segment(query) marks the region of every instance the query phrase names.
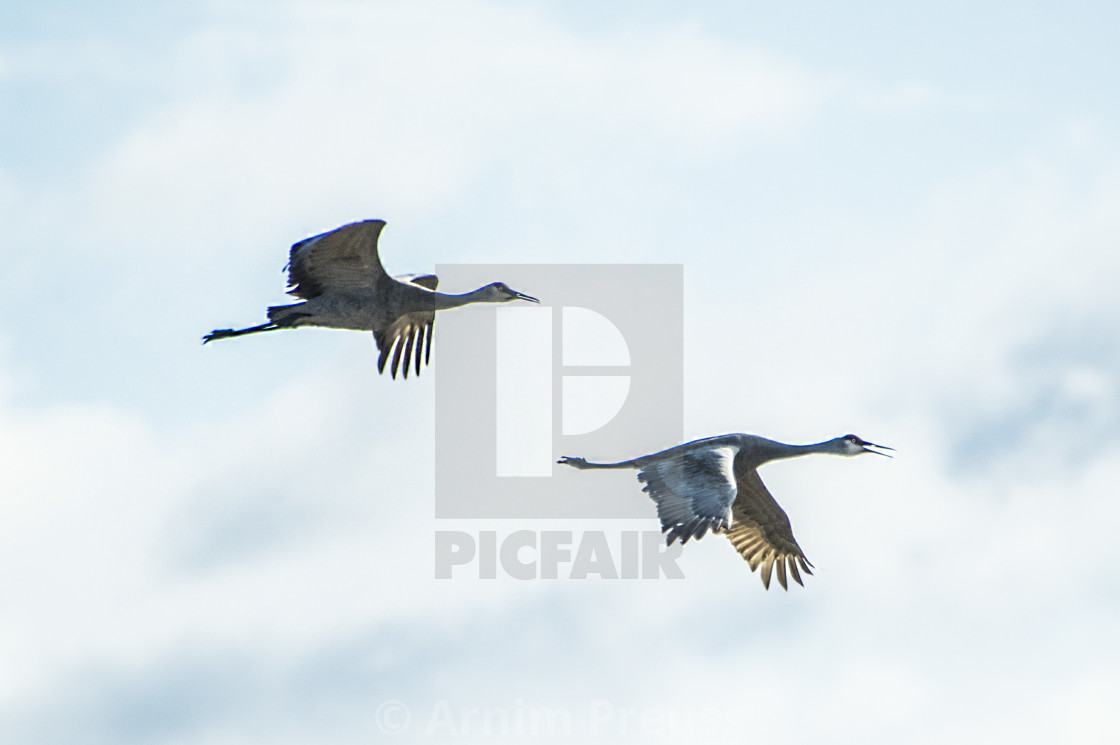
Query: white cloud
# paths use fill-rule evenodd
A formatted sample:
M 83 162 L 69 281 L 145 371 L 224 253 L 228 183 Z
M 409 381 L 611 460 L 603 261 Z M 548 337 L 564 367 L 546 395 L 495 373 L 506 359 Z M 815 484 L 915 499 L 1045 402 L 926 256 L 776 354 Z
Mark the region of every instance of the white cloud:
M 173 81 L 182 93 L 126 137 L 91 177 L 99 229 L 123 236 L 188 229 L 201 213 L 219 224 L 274 224 L 276 213 L 342 222 L 375 206 L 387 214 L 414 214 L 450 200 L 461 200 L 494 168 L 521 168 L 524 162 L 562 166 L 568 159 L 604 158 L 626 164 L 649 150 L 675 161 L 689 153 L 708 158 L 758 139 L 784 135 L 818 109 L 823 93 L 809 75 L 788 62 L 713 40 L 687 28 L 586 40 L 555 27 L 538 14 L 479 3 L 432 3 L 314 8 L 300 5 L 267 31 L 213 31 L 194 35 L 173 51 Z
M 233 715 L 201 702 L 191 726 L 215 735 L 228 725 L 245 738 L 250 721 L 287 700 L 317 669 L 333 685 L 378 654 L 386 668 L 348 678 L 351 687 L 330 728 L 344 741 L 367 731 L 369 710 L 386 697 L 405 698 L 420 715 L 442 697 L 459 706 L 563 706 L 584 713 L 594 700 L 679 717 L 748 706 L 759 734 L 784 731 L 792 742 L 813 742 L 830 733 L 869 740 L 896 738 L 910 721 L 955 708 L 979 690 L 1001 687 L 1007 674 L 1034 668 L 1060 679 L 1078 676 L 1068 661 L 1071 640 L 1041 641 L 1051 628 L 1070 627 L 1080 596 L 1107 581 L 1114 500 L 1100 499 L 1102 486 L 1115 482 L 1115 457 L 1104 456 L 1082 483 L 1068 484 L 1062 500 L 1084 520 L 1054 522 L 1046 483 L 993 502 L 981 486 L 965 491 L 941 474 L 916 437 L 897 460 L 818 458 L 768 466 L 763 476 L 791 515 L 796 533 L 819 568 L 804 588 L 766 593 L 722 538 L 707 538 L 684 553 L 685 582 L 436 582 L 431 579 L 431 512 L 427 436 L 401 435 L 404 423 L 422 429 L 431 412 L 411 410 L 431 391 L 371 385 L 358 359 L 347 359 L 336 370 L 289 381 L 261 404 L 205 421 L 169 438 L 108 407 L 65 407 L 33 420 L 7 404 L 0 413 L 2 466 L 17 498 L 5 501 L 2 565 L 7 598 L 2 669 L 21 672 L 0 686 L 6 705 L 50 719 L 93 716 L 57 696 L 114 712 L 143 689 L 192 695 L 193 687 L 237 679 L 251 689 L 232 699 Z M 241 535 L 240 553 L 216 553 L 199 565 L 190 547 L 214 534 L 232 507 L 258 504 L 262 515 L 291 514 L 295 529 L 276 531 L 268 521 L 256 525 L 266 536 Z M 946 687 L 942 664 L 929 658 L 959 648 L 969 657 L 970 687 Z M 1014 724 L 1021 700 L 1008 695 L 983 714 L 993 731 Z M 516 649 L 530 669 L 551 671 L 533 683 L 497 673 Z M 1090 679 L 1077 721 L 1094 722 L 1108 716 Z M 298 703 L 265 728 L 301 729 L 315 718 Z M 1060 703 L 1054 694 L 1022 690 L 1040 711 Z M 1027 644 L 1041 645 L 1027 660 L 1006 657 Z M 960 734 L 958 719 L 937 724 L 934 731 Z M 98 699 L 88 687 L 108 684 L 116 694 Z M 677 735 L 671 728 L 647 737 L 665 743 Z M 1077 562 L 1064 561 L 1062 547 L 1077 546 Z M 722 735 L 736 728 L 704 719 Z M 992 633 L 1003 633 L 1002 645 L 984 641 Z
M 1075 683 L 1061 698 L 1060 714 L 1062 721 L 1062 742 L 1071 744 L 1104 745 L 1114 740 L 1117 732 L 1120 732 L 1120 717 L 1113 704 L 1120 695 L 1120 679 L 1114 674 L 1103 672 L 1089 675 Z

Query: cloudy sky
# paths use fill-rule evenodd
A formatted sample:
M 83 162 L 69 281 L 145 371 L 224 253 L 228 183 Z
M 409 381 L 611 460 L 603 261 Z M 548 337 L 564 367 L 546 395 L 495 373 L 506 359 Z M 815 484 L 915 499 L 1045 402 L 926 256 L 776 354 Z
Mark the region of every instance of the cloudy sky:
M 119 2 L 3 5 L 0 22 L 0 741 L 15 743 L 371 743 L 397 727 L 396 742 L 491 741 L 552 715 L 556 742 L 780 741 L 786 743 L 1110 743 L 1120 734 L 1120 578 L 1116 537 L 1120 518 L 1120 99 L 1115 94 L 1117 8 L 1109 4 L 886 3 L 622 2 Z M 312 330 L 199 346 L 199 335 L 215 327 L 257 323 L 282 296 L 287 245 L 347 221 L 386 218 L 381 252 L 390 272 L 430 272 L 437 263 L 683 263 L 685 275 L 685 436 L 744 431 L 799 443 L 851 432 L 899 448 L 897 460 L 814 458 L 768 465 L 762 472 L 818 570 L 805 587 L 766 592 L 725 540 L 711 537 L 686 548 L 680 581 L 432 579 L 435 529 L 556 529 L 552 523 L 437 523 L 433 516 L 433 381 L 379 378 L 369 335 Z M 652 505 L 649 519 L 563 528 L 656 529 Z

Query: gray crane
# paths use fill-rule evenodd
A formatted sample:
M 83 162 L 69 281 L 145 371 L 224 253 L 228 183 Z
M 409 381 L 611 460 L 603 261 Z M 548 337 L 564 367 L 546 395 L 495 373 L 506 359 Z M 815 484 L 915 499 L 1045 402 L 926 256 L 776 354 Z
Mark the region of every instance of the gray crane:
M 299 303 L 268 307 L 268 323 L 241 329 L 217 329 L 203 337 L 203 344 L 215 340 L 274 330 L 307 326 L 371 331 L 379 350 L 378 371 L 382 374 L 392 351 L 391 376 L 395 378 L 403 356 L 403 377 L 408 378 L 410 364 L 414 363 L 416 374 L 420 374 L 422 357 L 426 364 L 430 358 L 435 312 L 474 303 L 497 303 L 519 300 L 539 302 L 536 298 L 513 290 L 503 283 L 496 282 L 464 294 L 437 293 L 438 277 L 434 274 L 389 276 L 383 268 L 378 253 L 378 238 L 386 223 L 381 220 L 366 220 L 345 225 L 331 231 L 297 242 L 291 247 L 288 266 L 288 293 L 302 299 Z
M 787 590 L 787 566 L 795 581 L 803 586 L 798 568 L 812 575 L 809 562 L 794 538 L 788 516 L 766 488 L 757 472 L 758 467 L 770 461 L 818 453 L 852 456 L 867 452 L 893 457 L 882 451 L 894 449 L 865 441 L 852 434 L 811 445 L 790 445 L 748 434 L 729 434 L 689 442 L 657 453 L 615 463 L 592 463 L 582 458 L 564 457 L 557 462 L 579 469 L 639 469 L 637 477 L 656 504 L 662 528 L 669 546 L 679 539 L 682 545 L 692 538 L 701 539 L 708 531 L 725 534 L 753 571 L 761 567 L 760 576 L 765 588 L 769 589 L 772 569 L 776 567 L 779 584 Z

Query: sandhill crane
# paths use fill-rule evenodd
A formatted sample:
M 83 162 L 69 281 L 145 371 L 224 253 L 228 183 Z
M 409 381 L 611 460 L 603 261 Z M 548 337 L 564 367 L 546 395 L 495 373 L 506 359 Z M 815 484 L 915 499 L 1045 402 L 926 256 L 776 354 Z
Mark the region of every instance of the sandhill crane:
M 268 323 L 241 329 L 217 329 L 203 337 L 203 344 L 214 340 L 273 330 L 309 326 L 372 331 L 379 352 L 378 371 L 383 373 L 391 351 L 395 348 L 390 369 L 394 380 L 403 354 L 403 376 L 408 377 L 410 364 L 414 361 L 416 374 L 420 374 L 422 356 L 425 363 L 429 362 L 435 312 L 474 303 L 501 303 L 519 299 L 537 303 L 538 299 L 513 290 L 499 281 L 473 291 L 458 295 L 437 292 L 438 278 L 433 274 L 388 276 L 378 256 L 378 238 L 386 223 L 381 220 L 366 220 L 345 225 L 331 231 L 299 241 L 291 247 L 288 271 L 289 294 L 301 298 L 302 302 L 268 308 Z
M 790 445 L 748 434 L 729 434 L 689 442 L 657 453 L 615 463 L 591 463 L 582 458 L 564 457 L 557 462 L 579 469 L 640 469 L 637 477 L 656 504 L 663 532 L 667 534 L 667 545 L 679 539 L 683 545 L 691 538 L 701 539 L 708 531 L 726 534 L 735 548 L 749 564 L 752 572 L 761 567 L 760 576 L 765 587 L 769 589 L 772 570 L 776 566 L 778 581 L 787 590 L 787 565 L 796 583 L 803 585 L 798 568 L 812 575 L 809 562 L 794 538 L 788 517 L 766 488 L 757 472 L 759 466 L 770 461 L 818 453 L 852 456 L 867 452 L 892 457 L 881 451 L 894 449 L 865 441 L 852 434 L 815 444 Z

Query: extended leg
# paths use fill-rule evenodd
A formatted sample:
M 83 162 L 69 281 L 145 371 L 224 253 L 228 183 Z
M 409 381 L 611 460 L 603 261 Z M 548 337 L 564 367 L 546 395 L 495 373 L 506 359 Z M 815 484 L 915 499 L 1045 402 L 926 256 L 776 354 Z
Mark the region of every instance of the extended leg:
M 269 322 L 257 326 L 241 329 L 217 329 L 206 335 L 202 339 L 202 343 L 205 344 L 214 340 L 234 337 L 254 333 L 274 330 L 286 327 L 275 323 Z
M 617 469 L 636 468 L 640 467 L 640 458 L 614 463 L 597 463 L 589 462 L 584 458 L 564 456 L 556 463 L 567 465 L 580 470 L 593 469 Z
M 269 322 L 256 326 L 240 329 L 217 329 L 203 337 L 203 344 L 214 340 L 285 328 L 289 328 L 300 325 L 301 320 L 312 315 L 297 309 L 305 308 L 306 304 L 301 302 L 292 305 L 276 306 L 268 308 Z

